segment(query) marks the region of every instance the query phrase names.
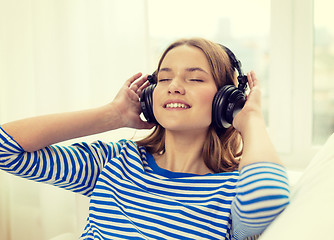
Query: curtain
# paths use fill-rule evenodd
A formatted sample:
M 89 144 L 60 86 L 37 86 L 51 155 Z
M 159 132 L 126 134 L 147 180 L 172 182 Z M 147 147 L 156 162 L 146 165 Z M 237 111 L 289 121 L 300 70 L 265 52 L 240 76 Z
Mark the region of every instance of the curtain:
M 146 74 L 151 71 L 148 61 L 147 5 L 145 0 L 0 0 L 0 124 L 14 120 L 42 114 L 79 110 L 102 105 L 111 101 L 126 79 L 140 71 Z M 61 235 L 70 238 L 77 239 L 81 232 L 87 215 L 89 198 L 85 197 L 51 186 L 22 179 L 0 171 L 0 240 L 36 239 L 51 239 Z M 75 141 L 92 141 L 96 139 L 111 141 L 133 137 L 136 133 L 128 128 L 81 139 Z M 70 141 L 60 144 L 71 144 Z

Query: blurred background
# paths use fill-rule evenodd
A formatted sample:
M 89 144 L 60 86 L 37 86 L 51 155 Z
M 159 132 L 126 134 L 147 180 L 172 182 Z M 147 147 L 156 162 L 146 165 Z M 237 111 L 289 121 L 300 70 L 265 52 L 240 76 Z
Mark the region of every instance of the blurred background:
M 287 168 L 294 171 L 302 171 L 317 151 L 334 131 L 334 32 L 333 1 L 327 0 L 167 0 L 0 0 L 0 123 L 37 115 L 96 107 L 110 102 L 124 82 L 136 72 L 151 73 L 156 67 L 163 50 L 176 39 L 187 37 L 203 37 L 228 46 L 242 62 L 244 73 L 254 69 L 261 81 L 263 96 L 263 110 L 270 135 Z M 84 225 L 89 199 L 54 187 L 27 181 L 0 171 L 0 240 L 32 239 L 37 240 L 58 238 L 67 239 L 77 239 Z M 116 141 L 121 138 L 139 138 L 148 132 L 128 129 L 115 131 L 74 140 L 91 142 L 99 138 L 105 141 Z M 71 144 L 70 140 L 60 144 Z

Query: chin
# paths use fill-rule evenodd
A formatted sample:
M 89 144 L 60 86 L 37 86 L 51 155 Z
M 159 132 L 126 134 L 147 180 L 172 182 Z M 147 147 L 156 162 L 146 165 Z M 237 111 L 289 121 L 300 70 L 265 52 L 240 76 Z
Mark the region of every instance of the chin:
M 207 117 L 201 116 L 196 117 L 196 118 L 188 116 L 169 116 L 165 114 L 165 115 L 159 117 L 157 113 L 156 118 L 156 119 L 161 126 L 167 130 L 176 131 L 192 131 L 203 130 L 203 129 L 207 130 L 209 128 L 212 119 Z
M 172 123 L 170 122 L 166 123 L 166 120 L 159 124 L 168 131 L 179 132 L 185 132 L 189 131 L 193 133 L 197 131 L 198 131 L 202 132 L 203 130 L 206 131 L 209 129 L 210 123 L 208 124 L 193 124 L 189 121 L 184 121 L 181 123 L 175 123 L 177 122 Z

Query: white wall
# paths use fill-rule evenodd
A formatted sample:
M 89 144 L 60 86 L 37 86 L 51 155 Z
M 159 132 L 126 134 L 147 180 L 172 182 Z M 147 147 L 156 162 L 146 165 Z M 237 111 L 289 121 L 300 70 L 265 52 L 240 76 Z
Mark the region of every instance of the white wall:
M 147 63 L 147 35 L 145 9 L 145 0 L 99 0 L 95 1 L 65 0 L 0 0 L 0 123 L 31 116 L 50 113 L 77 110 L 103 105 L 111 101 L 125 80 L 140 70 L 145 74 L 150 69 Z M 85 219 L 85 211 L 88 199 L 80 200 L 80 196 L 54 187 L 28 181 L 0 172 L 0 240 L 32 239 L 39 240 L 49 239 L 63 232 L 72 232 L 77 233 Z M 128 138 L 134 136 L 134 131 L 127 129 L 111 132 L 85 139 L 89 141 L 99 138 L 111 141 L 121 138 Z M 81 216 L 77 222 L 77 215 Z

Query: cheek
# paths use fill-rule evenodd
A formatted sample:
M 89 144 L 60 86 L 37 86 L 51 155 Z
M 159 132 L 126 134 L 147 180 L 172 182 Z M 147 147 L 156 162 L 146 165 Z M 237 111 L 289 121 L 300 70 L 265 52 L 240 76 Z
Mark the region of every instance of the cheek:
M 155 112 L 155 110 L 159 104 L 158 102 L 159 98 L 159 87 L 157 90 L 157 87 L 156 87 L 153 92 L 152 95 L 152 101 L 153 107 L 152 105 L 153 111 L 154 114 Z
M 212 112 L 213 100 L 217 92 L 217 89 L 213 89 L 210 91 L 206 91 L 208 92 L 201 97 L 203 97 L 202 101 L 205 102 L 206 102 L 206 106 L 207 106 L 206 110 L 207 118 L 210 123 L 212 122 Z
M 196 97 L 199 108 L 197 108 L 197 113 L 199 117 L 200 115 L 201 122 L 205 122 L 206 126 L 207 125 L 211 124 L 212 120 L 212 105 L 214 97 L 217 91 L 214 89 L 210 89 L 205 91 L 203 90 L 202 92 L 198 93 Z
M 197 99 L 201 102 L 207 106 L 208 106 L 212 107 L 212 103 L 215 95 L 217 91 L 216 89 L 209 89 L 211 90 L 201 92 L 201 94 L 198 94 Z

